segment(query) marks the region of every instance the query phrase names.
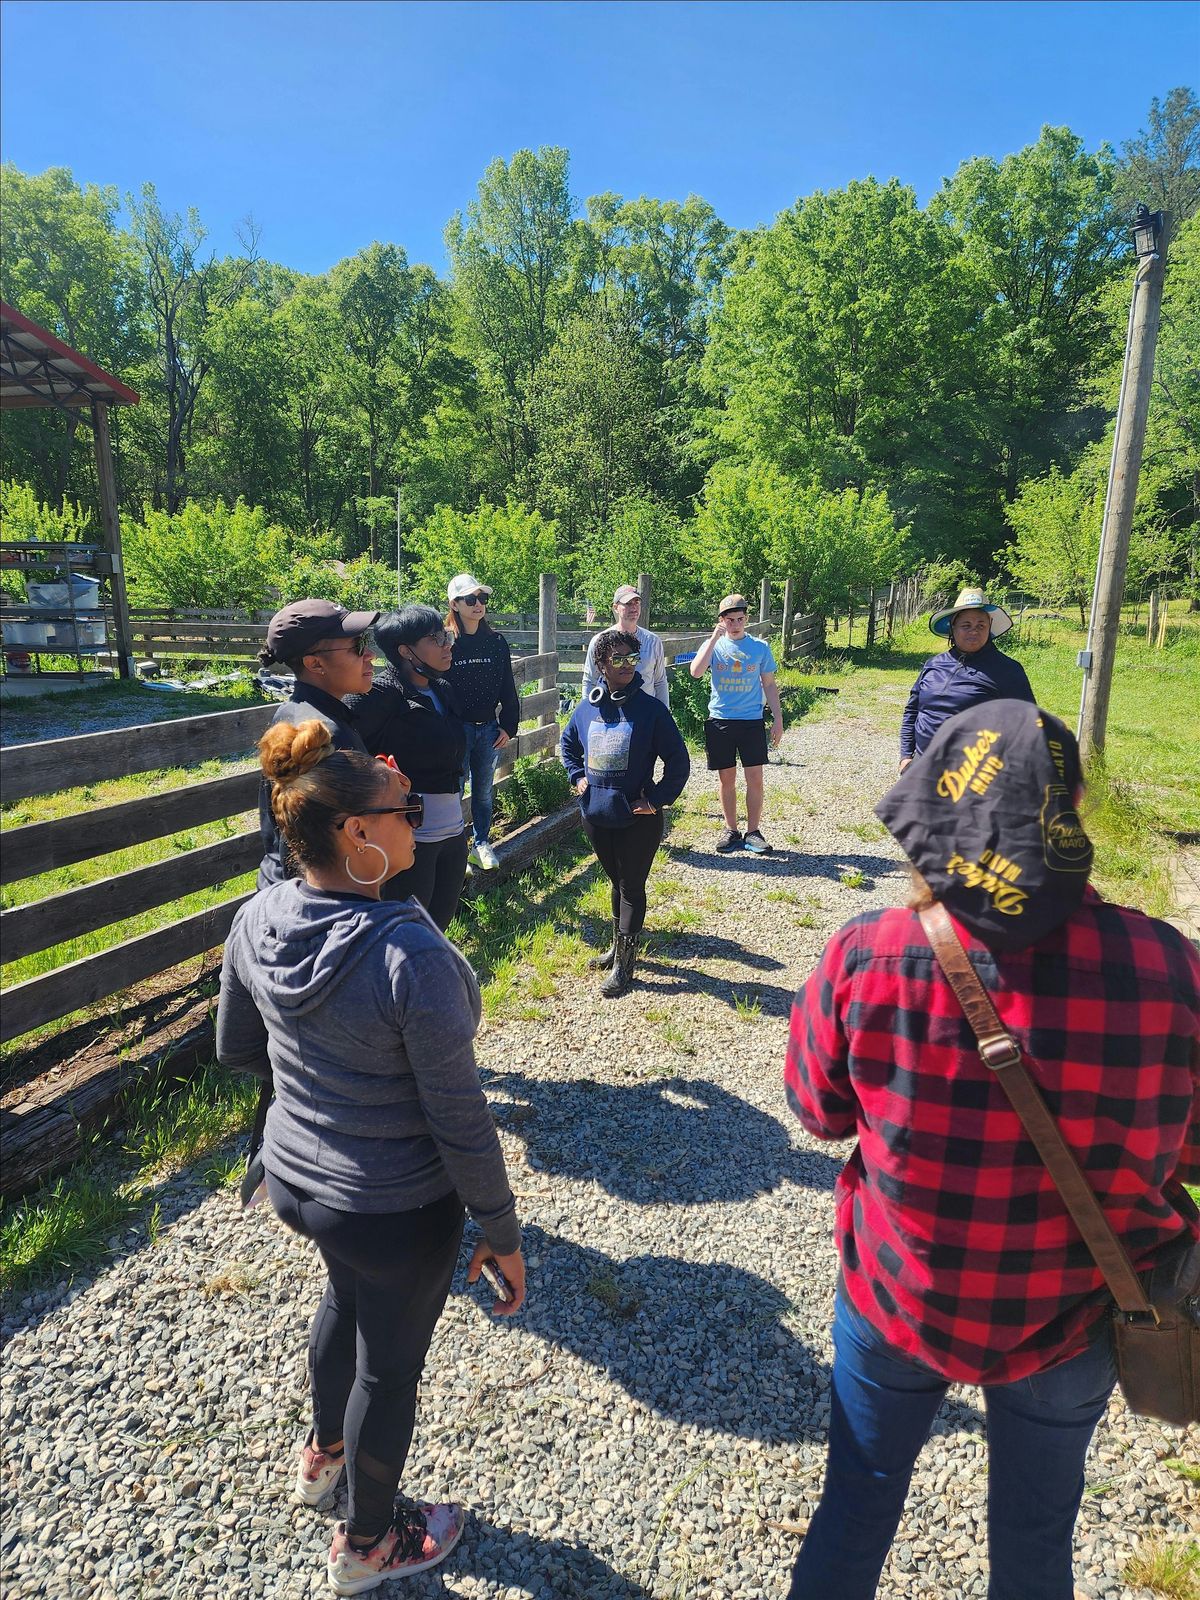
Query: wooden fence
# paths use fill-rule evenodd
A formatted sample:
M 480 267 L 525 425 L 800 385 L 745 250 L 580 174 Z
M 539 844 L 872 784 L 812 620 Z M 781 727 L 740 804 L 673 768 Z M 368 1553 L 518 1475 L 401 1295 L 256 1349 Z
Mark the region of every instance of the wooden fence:
M 4 831 L 0 881 L 6 884 L 207 823 L 255 811 L 252 825 L 228 838 L 0 913 L 0 934 L 5 962 L 13 961 L 220 884 L 255 868 L 262 856 L 256 813 L 261 775 L 249 760 L 256 741 L 277 709 L 269 705 L 8 748 L 2 752 L 1 785 L 4 803 L 135 774 L 190 767 L 208 759 L 247 756 L 247 765 L 215 779 L 189 782 L 156 795 L 90 809 Z M 5 1042 L 117 993 L 222 944 L 245 892 L 158 929 L 8 987 L 0 1017 L 0 1038 Z M 538 691 L 522 696 L 522 722 L 533 722 L 505 750 L 497 781 L 505 783 L 517 757 L 550 751 L 557 741 L 557 658 L 553 650 L 513 661 L 518 685 L 539 683 Z

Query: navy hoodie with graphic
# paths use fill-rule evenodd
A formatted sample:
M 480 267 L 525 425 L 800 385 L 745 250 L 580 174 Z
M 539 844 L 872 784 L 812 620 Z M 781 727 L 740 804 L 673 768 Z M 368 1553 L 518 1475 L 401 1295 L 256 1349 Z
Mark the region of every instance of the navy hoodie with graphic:
M 603 684 L 577 707 L 560 740 L 560 756 L 573 787 L 585 775 L 589 786 L 578 799 L 583 816 L 596 827 L 623 828 L 633 823 L 633 804 L 642 796 L 659 810 L 679 797 L 691 772 L 686 745 L 667 706 L 643 690 L 641 677 L 637 673 L 618 700 Z M 663 762 L 663 777 L 655 782 L 655 763 Z

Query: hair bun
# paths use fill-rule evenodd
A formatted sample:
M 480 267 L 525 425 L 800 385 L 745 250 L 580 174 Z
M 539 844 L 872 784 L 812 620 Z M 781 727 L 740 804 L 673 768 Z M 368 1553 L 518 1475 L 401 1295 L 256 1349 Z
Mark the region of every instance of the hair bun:
M 270 726 L 259 741 L 261 765 L 265 776 L 282 787 L 286 787 L 311 770 L 333 752 L 331 733 L 324 722 L 313 718 L 297 724 L 282 722 Z

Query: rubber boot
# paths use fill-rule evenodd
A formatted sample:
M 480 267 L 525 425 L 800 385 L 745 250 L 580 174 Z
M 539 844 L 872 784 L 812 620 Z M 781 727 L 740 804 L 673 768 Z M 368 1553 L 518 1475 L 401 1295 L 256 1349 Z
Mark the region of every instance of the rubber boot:
M 604 998 L 615 998 L 625 995 L 631 987 L 639 936 L 623 934 L 618 931 L 615 937 L 616 952 L 611 972 L 599 991 Z
M 588 970 L 597 972 L 610 970 L 615 959 L 616 951 L 616 942 L 619 929 L 619 922 L 614 920 L 609 946 L 606 951 L 599 955 L 589 958 L 587 962 Z

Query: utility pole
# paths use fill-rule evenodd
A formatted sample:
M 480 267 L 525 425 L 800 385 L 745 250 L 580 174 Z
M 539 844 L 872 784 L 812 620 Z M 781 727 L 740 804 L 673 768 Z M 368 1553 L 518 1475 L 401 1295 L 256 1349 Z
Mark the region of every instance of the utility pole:
M 397 484 L 396 491 L 396 533 L 397 549 L 396 554 L 397 576 L 397 595 L 398 605 L 403 605 L 405 601 L 403 586 L 402 536 L 401 515 L 401 487 Z
M 1151 391 L 1165 270 L 1166 241 L 1164 216 L 1140 205 L 1132 230 L 1137 262 L 1098 559 L 1086 648 L 1079 653 L 1078 663 L 1083 670 L 1078 736 L 1084 762 L 1103 753 L 1126 567 Z

